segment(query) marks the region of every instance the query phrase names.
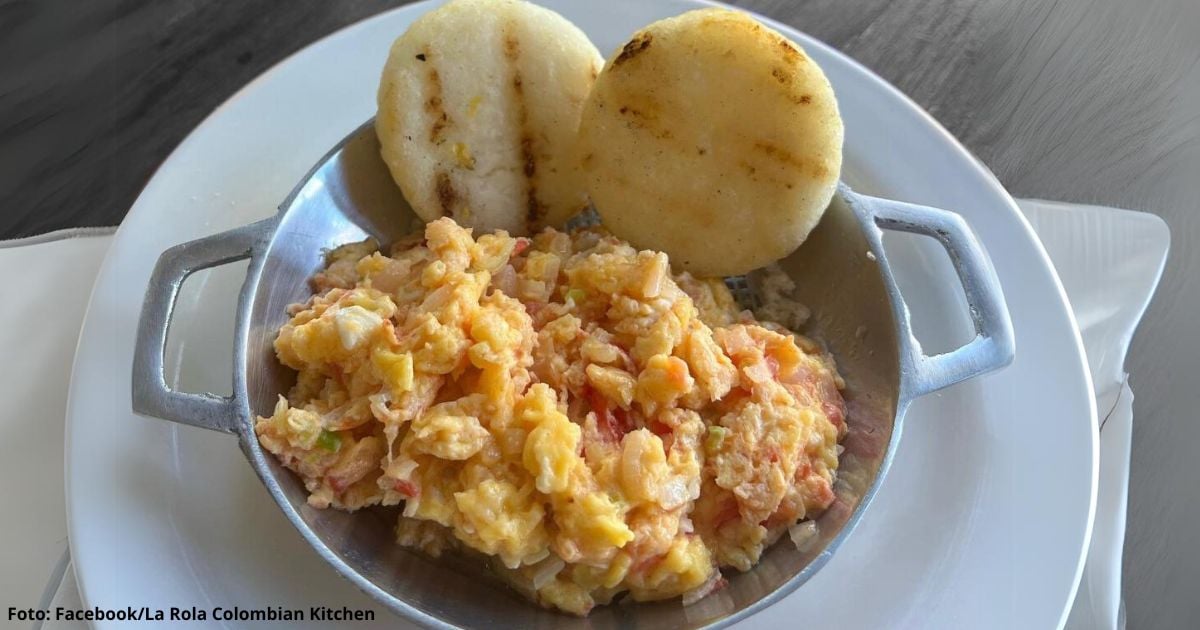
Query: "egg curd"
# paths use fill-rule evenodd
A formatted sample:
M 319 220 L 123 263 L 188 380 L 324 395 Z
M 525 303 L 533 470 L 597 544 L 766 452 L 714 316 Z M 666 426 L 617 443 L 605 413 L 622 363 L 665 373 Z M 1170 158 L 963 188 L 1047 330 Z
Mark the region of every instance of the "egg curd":
M 435 556 L 452 549 L 484 553 L 503 578 L 543 606 L 581 615 L 625 592 L 638 601 L 684 596 L 689 602 L 721 586 L 720 568 L 748 571 L 779 535 L 831 505 L 845 410 L 834 362 L 810 340 L 740 311 L 723 282 L 672 275 L 666 254 L 639 250 L 598 230 L 545 231 L 528 240 L 500 232 L 474 237 L 447 217 L 383 254 L 373 242 L 351 244 L 330 252 L 327 268 L 313 279 L 316 296 L 293 307 L 274 344 L 280 362 L 298 371 L 296 386 L 255 426 L 261 445 L 304 479 L 312 506 L 354 510 L 370 506 L 401 506 L 397 542 Z

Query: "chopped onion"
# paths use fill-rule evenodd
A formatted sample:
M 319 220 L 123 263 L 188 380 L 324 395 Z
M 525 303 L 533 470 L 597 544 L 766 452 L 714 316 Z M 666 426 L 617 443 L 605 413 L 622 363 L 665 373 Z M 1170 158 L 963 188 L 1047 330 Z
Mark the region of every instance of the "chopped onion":
M 338 427 L 342 419 L 351 408 L 352 402 L 347 402 L 336 407 L 321 415 L 321 422 L 323 427 L 332 428 Z
M 389 466 L 390 470 L 385 472 L 385 478 L 390 478 L 399 481 L 413 482 L 413 474 L 419 466 L 415 460 L 407 459 L 405 460 L 397 460 L 398 464 L 394 461 L 392 466 Z M 407 517 L 415 517 L 420 504 L 420 497 L 419 493 L 415 496 L 408 496 L 401 493 L 405 503 L 403 511 L 403 515 Z
M 532 577 L 532 586 L 535 591 L 539 590 L 553 581 L 558 574 L 565 566 L 565 562 L 555 554 L 535 565 L 535 571 Z
M 406 459 L 394 467 L 393 470 L 388 471 L 389 476 L 398 479 L 408 480 L 411 481 L 412 473 L 420 466 L 416 460 Z
M 686 515 L 680 518 L 679 531 L 686 534 L 694 533 L 694 525 L 692 521 L 689 516 Z
M 659 495 L 659 503 L 665 510 L 672 510 L 685 504 L 690 498 L 688 488 L 687 480 L 681 476 L 674 476 L 662 486 Z
M 504 569 L 502 563 L 492 568 L 512 587 L 525 597 L 532 600 L 537 600 L 537 591 L 533 587 L 531 580 L 520 572 Z
M 842 455 L 845 451 L 846 450 L 844 446 L 840 444 L 838 444 L 835 448 L 836 455 L 839 457 L 843 456 Z
M 744 368 L 743 373 L 749 380 L 755 383 L 764 383 L 772 380 L 772 375 L 769 367 L 764 363 L 754 363 Z
M 517 278 L 516 273 L 512 265 L 506 265 L 494 275 L 492 279 L 492 285 L 497 289 L 509 296 L 516 295 L 516 290 Z
M 387 405 L 393 401 L 390 392 L 382 391 L 368 397 L 370 404 L 370 411 L 374 417 L 385 424 L 398 423 L 399 419 L 399 414 L 389 409 Z
M 715 590 L 716 590 L 722 579 L 719 569 L 714 568 L 708 579 L 701 585 L 689 591 L 685 592 L 682 596 L 682 605 L 686 607 L 700 600 Z
M 655 298 L 659 296 L 662 290 L 662 284 L 667 275 L 668 265 L 666 256 L 661 254 L 652 257 L 652 261 L 647 270 L 648 272 L 643 280 L 642 293 L 643 297 L 648 298 Z
M 805 521 L 788 527 L 789 535 L 798 550 L 802 552 L 815 540 L 819 532 L 817 524 L 813 521 Z

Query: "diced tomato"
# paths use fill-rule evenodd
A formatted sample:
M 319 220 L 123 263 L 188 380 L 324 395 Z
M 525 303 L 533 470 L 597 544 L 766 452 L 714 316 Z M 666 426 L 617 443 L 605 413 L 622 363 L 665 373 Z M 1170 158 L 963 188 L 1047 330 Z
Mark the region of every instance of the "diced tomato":
M 740 518 L 740 514 L 737 503 L 734 499 L 730 498 L 723 504 L 721 509 L 713 519 L 713 525 L 714 529 L 719 529 L 726 524 Z
M 844 417 L 845 413 L 844 408 L 839 395 L 838 401 L 832 401 L 826 400 L 822 402 L 822 409 L 829 421 L 840 431 L 844 425 Z
M 537 313 L 547 305 L 542 302 L 531 301 L 529 302 L 523 302 L 524 307 L 528 314 L 532 317 L 536 317 Z
M 805 504 L 809 507 L 809 511 L 825 509 L 835 502 L 837 497 L 829 481 L 818 475 L 814 475 L 803 481 L 800 487 L 803 495 Z
M 798 467 L 794 479 L 797 481 L 801 481 L 807 478 L 812 472 L 812 467 L 810 461 L 806 461 Z
M 727 408 L 731 409 L 736 407 L 740 403 L 750 398 L 752 393 L 746 389 L 735 385 L 726 396 L 719 401 L 723 405 Z
M 342 390 L 348 389 L 344 374 L 339 366 L 332 364 L 328 364 L 328 372 L 331 373 L 332 378 Z
M 776 510 L 759 524 L 769 529 L 795 522 L 799 516 L 800 503 L 789 499 L 786 499 L 777 506 Z
M 627 348 L 623 347 L 618 343 L 614 342 L 614 344 L 618 349 L 622 365 L 626 371 L 633 373 L 637 373 L 636 365 Z
M 584 388 L 584 395 L 591 409 L 596 417 L 597 427 L 600 431 L 602 436 L 612 441 L 619 441 L 621 435 L 613 433 L 614 427 L 614 421 L 609 412 L 607 401 L 601 393 L 590 387 Z
M 832 378 L 803 367 L 799 367 L 780 382 L 792 385 L 798 385 L 814 400 L 819 401 L 822 411 L 833 425 L 841 431 L 845 425 L 846 412 L 844 399 L 834 383 Z M 772 359 L 768 358 L 768 364 Z
M 628 410 L 617 407 L 613 407 L 610 412 L 613 417 L 615 425 L 618 429 L 622 436 L 627 433 L 637 428 L 634 419 Z
M 825 479 L 821 478 L 817 488 L 816 498 L 822 506 L 828 506 L 833 503 L 834 499 L 836 498 L 831 485 Z
M 741 353 L 755 347 L 757 345 L 747 332 L 745 326 L 736 326 L 726 329 L 726 333 L 721 339 L 721 343 L 725 351 L 732 358 Z
M 798 365 L 786 377 L 780 380 L 785 384 L 800 385 L 810 392 L 814 391 L 815 377 L 814 371 L 802 365 Z
M 614 443 L 619 443 L 624 435 L 633 429 L 631 420 L 627 411 L 618 407 L 614 408 L 610 406 L 609 402 L 600 392 L 588 386 L 585 390 L 585 396 L 588 402 L 596 416 L 597 425 L 605 439 Z
M 786 520 L 781 514 L 780 512 L 776 512 L 764 520 L 760 521 L 759 525 L 765 528 L 770 529 L 785 522 Z
M 686 389 L 686 381 L 688 374 L 686 362 L 678 361 L 671 361 L 667 376 L 672 385 L 679 389 Z
M 408 497 L 413 498 L 420 496 L 420 487 L 411 481 L 405 480 L 396 480 L 393 484 L 393 489 L 398 492 Z
M 778 360 L 773 356 L 768 355 L 764 358 L 773 379 L 779 380 L 779 371 L 780 365 Z
M 650 431 L 661 438 L 663 442 L 665 451 L 669 452 L 674 442 L 674 434 L 673 430 L 670 426 L 656 420 L 650 420 L 646 426 Z
M 644 558 L 637 561 L 631 566 L 630 571 L 631 574 L 642 575 L 651 571 L 661 563 L 664 558 L 664 555 L 656 555 L 648 558 Z
M 848 503 L 840 498 L 835 496 L 834 498 L 826 508 L 824 514 L 830 517 L 833 522 L 838 522 L 847 517 L 852 510 L 852 506 Z
M 514 247 L 513 251 L 512 256 L 517 256 L 521 254 L 528 249 L 531 243 L 530 239 L 526 238 L 518 238 Z

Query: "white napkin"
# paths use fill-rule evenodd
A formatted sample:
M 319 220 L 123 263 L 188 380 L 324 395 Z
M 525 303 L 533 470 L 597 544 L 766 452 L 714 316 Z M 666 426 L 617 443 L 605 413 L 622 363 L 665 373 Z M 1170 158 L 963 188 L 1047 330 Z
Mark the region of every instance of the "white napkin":
M 1017 201 L 1039 235 L 1066 290 L 1082 334 L 1095 389 L 1100 426 L 1100 460 L 1098 498 L 1091 545 L 1078 593 L 1065 627 L 1072 630 L 1125 627 L 1121 602 L 1121 563 L 1124 540 L 1129 472 L 1133 395 L 1123 366 L 1129 343 L 1162 275 L 1170 240 L 1169 228 L 1155 215 L 1108 208 L 1035 200 Z
M 58 232 L 28 239 L 0 242 L 0 269 L 6 270 L 5 285 L 6 302 L 0 313 L 0 396 L 6 403 L 0 421 L 0 490 L 7 507 L 0 511 L 0 529 L 6 542 L 0 546 L 0 609 L 7 621 L 7 607 L 28 608 L 43 606 L 52 597 L 67 568 L 67 540 L 63 473 L 64 423 L 68 379 L 81 323 L 98 268 L 111 240 L 112 229 L 84 230 Z
M 68 375 L 91 284 L 111 238 L 85 231 L 72 231 L 29 240 L 0 243 L 0 268 L 20 271 L 9 294 L 21 296 L 23 307 L 0 310 L 0 346 L 8 356 L 26 360 L 0 362 L 0 386 L 9 411 L 0 420 L 0 430 L 18 438 L 0 442 L 0 485 L 7 500 L 23 509 L 0 511 L 0 531 L 22 543 L 0 546 L 0 590 L 2 607 L 82 607 L 67 552 L 63 489 L 63 423 Z M 1122 366 L 1132 333 L 1159 281 L 1170 237 L 1165 223 L 1152 215 L 1112 209 L 1023 199 L 1018 203 L 1038 232 L 1061 277 L 1081 327 L 1095 386 L 1102 426 L 1099 500 L 1092 544 L 1079 593 L 1067 623 L 1071 630 L 1124 627 L 1120 614 L 1120 570 L 1124 532 L 1133 398 Z M 84 623 L 47 621 L 41 628 L 84 628 Z

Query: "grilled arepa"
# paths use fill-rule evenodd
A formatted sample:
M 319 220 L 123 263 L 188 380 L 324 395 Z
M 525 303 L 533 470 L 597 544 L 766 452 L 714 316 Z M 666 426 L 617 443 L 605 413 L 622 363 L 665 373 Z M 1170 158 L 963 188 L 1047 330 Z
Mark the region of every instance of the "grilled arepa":
M 419 18 L 392 46 L 379 87 L 376 127 L 384 160 L 415 212 L 428 222 L 447 215 L 459 223 L 483 231 L 503 229 L 514 235 L 531 233 L 546 225 L 559 225 L 586 205 L 586 194 L 573 152 L 581 109 L 604 59 L 583 32 L 557 13 L 520 0 L 456 0 Z
M 780 259 L 800 245 L 819 220 L 834 194 L 840 171 L 843 130 L 833 90 L 821 69 L 796 44 L 740 12 L 704 8 L 652 24 L 637 33 L 607 61 L 585 106 L 580 127 L 580 158 L 592 201 L 611 232 L 640 248 L 665 251 L 676 266 L 703 276 L 736 276 Z

